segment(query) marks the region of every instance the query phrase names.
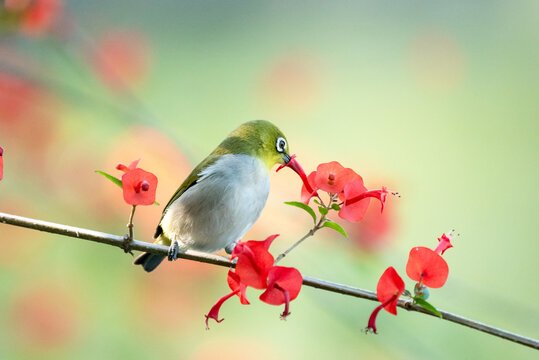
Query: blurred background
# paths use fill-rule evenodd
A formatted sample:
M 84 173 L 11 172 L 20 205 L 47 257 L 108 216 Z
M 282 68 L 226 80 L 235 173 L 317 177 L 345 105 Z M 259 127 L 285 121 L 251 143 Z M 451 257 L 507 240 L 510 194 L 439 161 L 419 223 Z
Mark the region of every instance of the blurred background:
M 130 207 L 123 202 L 120 189 L 96 173 L 98 169 L 120 176 L 114 165 L 142 158 L 139 166 L 158 175 L 157 206 L 139 207 L 135 216 L 135 238 L 149 242 L 164 205 L 185 176 L 238 124 L 255 119 L 270 119 L 287 134 L 291 150 L 309 173 L 321 162 L 336 160 L 360 173 L 369 189 L 385 185 L 402 193 L 402 199 L 390 198 L 382 217 L 375 203 L 360 224 L 344 224 L 350 236 L 346 240 L 328 228 L 319 232 L 284 259 L 283 265 L 297 267 L 303 274 L 373 290 L 386 267 L 394 266 L 411 289 L 413 283 L 404 273 L 411 246 L 434 247 L 440 234 L 455 228 L 460 235 L 445 256 L 451 270 L 445 287 L 431 291 L 430 302 L 439 308 L 528 336 L 539 338 L 538 234 L 539 6 L 538 1 L 409 2 L 371 1 L 262 2 L 242 1 L 123 1 L 5 0 L 0 13 L 0 144 L 4 149 L 4 178 L 0 183 L 0 211 L 117 234 L 125 234 Z M 287 321 L 278 320 L 282 309 L 259 302 L 257 291 L 249 290 L 252 306 L 243 306 L 234 298 L 220 309 L 225 321 L 205 331 L 204 316 L 216 300 L 228 292 L 225 269 L 182 260 L 164 264 L 150 275 L 131 265 L 132 257 L 112 247 L 0 224 L 0 359 L 170 358 L 175 359 L 313 359 L 322 358 L 431 359 L 532 358 L 536 351 L 455 324 L 399 309 L 397 318 L 384 311 L 378 319 L 379 336 L 362 333 L 376 303 L 303 287 Z M 299 198 L 301 182 L 291 170 L 274 173 L 268 204 L 247 239 L 263 239 L 274 232 L 282 235 L 271 248 L 275 255 L 306 233 L 312 221 L 303 211 L 282 204 Z

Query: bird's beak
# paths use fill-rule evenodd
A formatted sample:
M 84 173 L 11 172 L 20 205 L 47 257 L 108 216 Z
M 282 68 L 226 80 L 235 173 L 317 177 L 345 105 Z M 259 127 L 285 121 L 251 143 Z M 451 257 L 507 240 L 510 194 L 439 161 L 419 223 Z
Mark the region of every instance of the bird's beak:
M 285 165 L 291 161 L 292 157 L 286 153 L 284 153 L 283 156 L 284 163 Z

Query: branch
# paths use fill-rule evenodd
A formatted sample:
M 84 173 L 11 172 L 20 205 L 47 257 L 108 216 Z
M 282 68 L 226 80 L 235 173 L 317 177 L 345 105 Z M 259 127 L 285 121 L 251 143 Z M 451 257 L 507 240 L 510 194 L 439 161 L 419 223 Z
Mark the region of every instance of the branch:
M 124 237 L 96 231 L 17 216 L 0 212 L 0 223 L 22 227 L 106 244 L 121 248 L 125 246 Z M 439 310 L 443 319 L 465 326 L 511 341 L 539 350 L 539 341 L 534 339 L 491 326 L 445 311 Z M 378 301 L 376 293 L 371 291 L 331 282 L 303 275 L 303 285 L 327 291 L 374 301 Z M 183 253 L 179 253 L 178 257 L 186 259 L 226 267 L 234 266 L 227 257 L 189 250 Z M 131 249 L 159 254 L 168 256 L 168 247 L 151 243 L 134 240 L 129 245 Z M 414 304 L 409 300 L 399 299 L 398 306 L 404 309 L 417 312 L 436 317 L 436 316 L 419 306 Z

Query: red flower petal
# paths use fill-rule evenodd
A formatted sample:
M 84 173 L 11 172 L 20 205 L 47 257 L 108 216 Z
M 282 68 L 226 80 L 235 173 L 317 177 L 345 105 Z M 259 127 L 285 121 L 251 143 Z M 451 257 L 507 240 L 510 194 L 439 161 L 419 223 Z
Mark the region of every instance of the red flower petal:
M 274 266 L 269 271 L 267 279 L 268 283 L 266 291 L 259 296 L 260 300 L 272 305 L 278 305 L 285 304 L 285 311 L 280 315 L 284 318 L 290 314 L 289 309 L 289 302 L 297 298 L 301 289 L 303 279 L 300 272 L 297 269 L 289 267 Z
M 232 292 L 219 299 L 217 303 L 211 308 L 209 314 L 205 315 L 206 319 L 206 329 L 209 329 L 209 319 L 213 319 L 218 323 L 222 322 L 225 318 L 219 319 L 219 314 L 220 308 L 224 302 L 233 296 L 239 293 L 240 292 L 239 288 L 238 290 Z
M 317 168 L 315 180 L 315 186 L 320 189 L 329 193 L 340 193 L 348 183 L 355 179 L 360 178 L 352 169 L 343 167 L 340 163 L 334 161 L 332 162 L 320 164 Z
M 250 304 L 246 297 L 246 285 L 240 282 L 240 277 L 235 273 L 231 270 L 229 270 L 227 278 L 227 281 L 229 286 L 232 291 L 236 291 L 239 290 L 238 296 L 239 296 L 241 304 L 247 305 Z
M 274 265 L 274 257 L 269 253 L 267 248 L 276 236 L 275 234 L 264 241 L 257 241 L 239 242 L 234 249 L 231 259 L 238 258 L 236 265 L 236 274 L 240 277 L 240 281 L 247 286 L 250 286 L 257 289 L 265 289 L 267 286 L 267 277 L 269 269 Z
M 139 168 L 131 170 L 123 174 L 122 179 L 124 201 L 131 205 L 152 205 L 155 201 L 156 189 L 158 180 L 155 175 Z M 147 186 L 144 182 L 148 182 Z
M 397 315 L 396 307 L 399 296 L 404 292 L 405 286 L 404 282 L 393 267 L 388 267 L 385 271 L 381 276 L 377 285 L 377 296 L 379 301 L 384 305 L 384 309 L 392 314 Z
M 399 294 L 395 294 L 389 299 L 385 302 L 376 307 L 371 314 L 368 321 L 368 325 L 366 329 L 366 333 L 371 332 L 375 334 L 377 334 L 376 321 L 376 319 L 381 309 L 386 307 L 389 304 L 394 302 L 396 305 L 397 299 L 398 301 Z
M 441 288 L 445 283 L 448 276 L 448 266 L 445 260 L 438 254 L 429 248 L 423 247 L 413 247 L 410 252 L 406 270 L 407 275 L 414 281 L 422 282 L 426 286 L 432 288 Z
M 126 172 L 136 169 L 138 164 L 139 163 L 141 159 L 140 158 L 136 160 L 135 160 L 127 166 L 121 163 L 119 163 L 116 165 L 116 169 L 119 170 Z
M 351 203 L 347 200 L 344 203 L 339 212 L 339 217 L 348 221 L 353 222 L 357 222 L 361 220 L 364 216 L 366 212 L 370 202 L 370 197 L 364 197 L 363 199 Z M 361 194 L 368 192 L 366 188 L 363 184 L 363 182 L 361 178 L 352 181 L 344 187 L 344 193 L 345 199 L 352 199 L 357 197 Z
M 306 182 L 303 183 L 301 191 L 301 201 L 306 204 L 308 204 L 310 199 L 317 194 L 315 190 L 318 190 L 314 184 L 316 175 L 316 171 L 312 171 L 306 179 Z M 310 191 L 307 187 L 307 184 L 310 188 Z

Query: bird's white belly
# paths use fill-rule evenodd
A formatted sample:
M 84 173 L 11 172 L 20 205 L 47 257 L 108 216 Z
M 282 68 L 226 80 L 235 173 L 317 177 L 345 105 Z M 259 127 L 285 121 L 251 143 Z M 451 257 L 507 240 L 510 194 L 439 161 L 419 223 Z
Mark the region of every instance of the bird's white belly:
M 195 185 L 185 191 L 167 210 L 161 222 L 164 234 L 170 240 L 177 240 L 181 250 L 191 249 L 212 252 L 225 248 L 242 238 L 258 218 L 266 202 L 269 192 L 269 173 L 264 163 L 255 157 L 241 154 L 228 154 L 222 156 L 213 164 L 200 173 L 200 177 Z

